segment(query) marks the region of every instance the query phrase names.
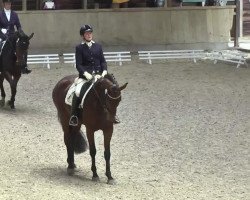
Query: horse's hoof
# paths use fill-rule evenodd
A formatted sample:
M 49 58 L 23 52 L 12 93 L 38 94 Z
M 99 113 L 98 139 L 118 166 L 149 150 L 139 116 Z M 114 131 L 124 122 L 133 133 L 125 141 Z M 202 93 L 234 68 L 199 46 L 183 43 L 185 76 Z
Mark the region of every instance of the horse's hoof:
M 116 185 L 116 181 L 113 179 L 109 179 L 107 182 L 108 185 Z
M 4 107 L 5 103 L 5 100 L 0 100 L 0 107 Z
M 10 107 L 11 109 L 15 109 L 14 103 L 9 100 L 7 103 Z
M 74 168 L 67 168 L 67 173 L 69 176 L 73 176 L 75 172 Z
M 101 181 L 100 180 L 98 176 L 96 177 L 92 177 L 92 181 L 97 182 Z

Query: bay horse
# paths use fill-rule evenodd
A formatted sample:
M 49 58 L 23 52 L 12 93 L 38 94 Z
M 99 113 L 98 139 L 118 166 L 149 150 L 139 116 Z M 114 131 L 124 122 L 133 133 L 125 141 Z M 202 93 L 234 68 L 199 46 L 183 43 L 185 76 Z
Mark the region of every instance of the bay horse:
M 99 177 L 97 173 L 95 162 L 96 148 L 95 146 L 94 133 L 99 130 L 103 130 L 104 140 L 104 155 L 106 163 L 106 175 L 108 179 L 107 184 L 114 184 L 115 182 L 111 175 L 110 164 L 110 143 L 113 132 L 113 123 L 118 105 L 121 100 L 121 91 L 127 87 L 127 83 L 121 86 L 119 86 L 113 75 L 108 74 L 104 77 L 96 81 L 85 98 L 83 108 L 80 110 L 78 126 L 69 126 L 69 122 L 71 111 L 71 107 L 65 104 L 65 99 L 67 92 L 77 76 L 72 75 L 62 78 L 54 87 L 52 94 L 53 101 L 57 109 L 58 117 L 64 133 L 64 140 L 67 150 L 67 160 L 68 166 L 67 171 L 69 175 L 72 175 L 76 166 L 74 162 L 74 153 L 83 153 L 87 148 L 87 142 L 81 130 L 81 125 L 85 125 L 86 131 L 92 163 L 91 169 L 93 173 L 92 180 L 95 181 L 99 181 Z
M 29 40 L 33 37 L 34 33 L 33 33 L 29 36 L 26 35 L 23 31 L 19 30 L 9 36 L 5 42 L 5 45 L 3 46 L 0 58 L 0 84 L 1 94 L 0 107 L 3 107 L 5 104 L 5 98 L 6 96 L 3 85 L 4 79 L 5 79 L 9 82 L 11 89 L 11 97 L 8 103 L 11 109 L 15 109 L 15 105 L 14 105 L 16 93 L 17 84 L 21 76 L 21 69 L 27 65 L 27 53 L 29 46 Z

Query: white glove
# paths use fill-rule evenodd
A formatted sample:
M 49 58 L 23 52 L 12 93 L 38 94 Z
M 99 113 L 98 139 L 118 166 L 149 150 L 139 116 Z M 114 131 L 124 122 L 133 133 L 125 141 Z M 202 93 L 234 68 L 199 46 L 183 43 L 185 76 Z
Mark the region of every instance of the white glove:
M 103 78 L 106 74 L 107 76 L 107 70 L 105 70 L 102 72 L 102 76 Z
M 3 34 L 6 34 L 7 33 L 7 29 L 2 28 L 1 30 Z
M 91 80 L 93 77 L 91 74 L 86 71 L 84 72 L 84 76 L 85 76 L 87 80 Z

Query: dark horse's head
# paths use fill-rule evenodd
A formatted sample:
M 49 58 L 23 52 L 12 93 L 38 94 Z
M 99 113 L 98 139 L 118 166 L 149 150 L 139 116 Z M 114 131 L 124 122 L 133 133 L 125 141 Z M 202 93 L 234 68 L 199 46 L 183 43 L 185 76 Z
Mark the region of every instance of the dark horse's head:
M 29 40 L 33 37 L 34 33 L 33 33 L 29 36 L 25 34 L 22 30 L 19 30 L 14 33 L 7 38 L 5 46 L 4 46 L 2 54 L 3 62 L 2 64 L 5 66 L 4 68 L 8 67 L 8 65 L 13 66 L 11 65 L 16 65 L 20 67 L 23 67 L 27 65 L 27 57 L 29 45 L 30 44 Z
M 95 88 L 99 88 L 97 87 L 100 86 L 101 97 L 103 104 L 104 109 L 105 107 L 105 111 L 107 115 L 108 116 L 106 116 L 109 121 L 113 121 L 116 114 L 116 111 L 120 101 L 121 101 L 121 91 L 126 88 L 126 87 L 128 83 L 126 83 L 120 87 L 116 80 L 112 74 L 107 74 L 104 78 L 100 79 L 96 82 L 96 84 Z

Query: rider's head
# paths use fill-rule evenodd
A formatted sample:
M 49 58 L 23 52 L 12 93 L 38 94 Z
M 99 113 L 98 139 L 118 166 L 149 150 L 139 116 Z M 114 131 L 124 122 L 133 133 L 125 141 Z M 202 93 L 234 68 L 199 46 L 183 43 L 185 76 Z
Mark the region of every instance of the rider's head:
M 12 0 L 3 0 L 3 4 L 5 9 L 8 10 L 12 9 L 11 8 L 11 6 Z
M 83 38 L 85 41 L 90 42 L 92 40 L 93 36 L 92 31 L 93 33 L 93 28 L 89 25 L 85 25 L 81 27 L 80 30 L 80 34 Z

